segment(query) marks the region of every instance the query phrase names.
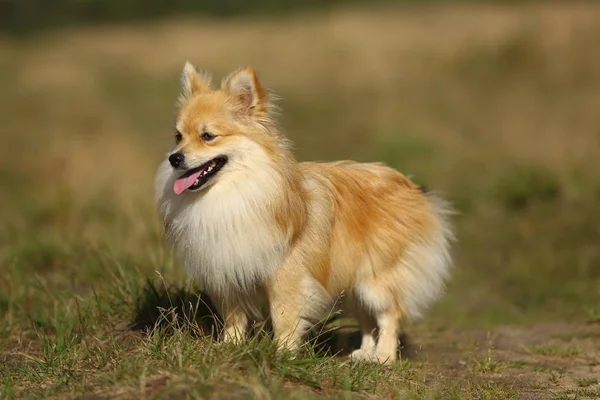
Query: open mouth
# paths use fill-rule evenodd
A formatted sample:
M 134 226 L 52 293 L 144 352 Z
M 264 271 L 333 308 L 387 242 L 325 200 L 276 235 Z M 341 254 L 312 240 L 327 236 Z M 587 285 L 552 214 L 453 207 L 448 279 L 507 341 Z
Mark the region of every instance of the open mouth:
M 188 190 L 191 191 L 195 191 L 200 189 L 213 177 L 218 173 L 227 162 L 227 157 L 223 156 L 219 156 L 198 167 L 190 169 L 174 181 L 173 191 L 178 195 Z

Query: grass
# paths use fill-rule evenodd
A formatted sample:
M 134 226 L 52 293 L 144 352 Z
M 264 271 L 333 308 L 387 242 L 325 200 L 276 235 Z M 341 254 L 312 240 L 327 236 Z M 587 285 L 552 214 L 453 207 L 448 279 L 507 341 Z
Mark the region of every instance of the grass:
M 169 20 L 158 23 L 68 30 L 29 40 L 0 39 L 0 269 L 0 398 L 395 398 L 434 399 L 593 398 L 598 389 L 600 252 L 598 98 L 600 59 L 595 52 L 600 6 L 582 3 L 578 7 L 549 5 L 386 7 L 363 10 L 348 9 L 280 19 Z M 162 240 L 154 206 L 152 182 L 155 168 L 170 144 L 179 69 L 188 58 L 220 76 L 241 64 L 254 64 L 264 82 L 282 96 L 281 126 L 295 142 L 299 160 L 348 158 L 385 161 L 448 198 L 458 208 L 456 266 L 446 292 L 422 321 L 405 326 L 401 340 L 403 360 L 392 367 L 352 363 L 345 356 L 360 336 L 353 321 L 340 318 L 317 330 L 298 358 L 275 352 L 268 334 L 258 334 L 241 346 L 220 345 L 213 339 L 219 327 L 209 300 L 186 276 Z
M 484 374 L 497 373 L 501 372 L 502 370 L 506 368 L 506 363 L 500 361 L 494 357 L 493 352 L 493 341 L 488 332 L 488 344 L 487 353 L 485 357 L 481 360 L 476 360 L 472 367 L 472 371 L 477 372 Z
M 600 309 L 592 307 L 587 309 L 587 313 L 589 322 L 594 323 L 600 323 Z
M 531 351 L 537 354 L 549 356 L 553 356 L 558 354 L 557 350 L 555 347 L 547 345 L 539 345 L 534 347 Z
M 599 384 L 600 382 L 600 378 L 596 378 L 581 378 L 576 380 L 577 385 L 580 387 L 587 387 Z

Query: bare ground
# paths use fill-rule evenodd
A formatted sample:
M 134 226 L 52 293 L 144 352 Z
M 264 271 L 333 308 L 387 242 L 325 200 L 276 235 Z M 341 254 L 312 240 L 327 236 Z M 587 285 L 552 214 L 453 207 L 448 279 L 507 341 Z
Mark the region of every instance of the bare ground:
M 600 398 L 600 324 L 588 323 L 570 323 L 558 322 L 520 326 L 500 325 L 488 330 L 457 328 L 434 331 L 417 328 L 408 335 L 401 337 L 402 359 L 423 368 L 425 379 L 423 384 L 466 385 L 484 385 L 497 384 L 514 390 L 519 399 L 534 399 L 557 398 L 570 395 L 579 398 Z M 360 334 L 354 327 L 345 326 L 335 333 L 337 344 L 330 348 L 341 357 L 346 355 L 350 350 L 359 346 Z

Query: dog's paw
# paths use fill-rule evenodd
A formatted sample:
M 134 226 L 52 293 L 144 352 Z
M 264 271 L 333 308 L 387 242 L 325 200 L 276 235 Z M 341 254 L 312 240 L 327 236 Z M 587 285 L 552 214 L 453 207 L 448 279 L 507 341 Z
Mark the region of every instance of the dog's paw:
M 352 359 L 356 360 L 365 361 L 375 362 L 376 360 L 375 356 L 374 351 L 368 351 L 364 349 L 357 349 L 352 352 L 349 357 Z
M 242 345 L 245 341 L 245 338 L 237 336 L 223 335 L 215 342 L 215 346 L 222 347 L 234 347 Z
M 374 351 L 367 351 L 363 349 L 357 349 L 350 354 L 350 358 L 356 360 L 368 362 L 377 363 L 384 365 L 390 365 L 394 363 L 396 359 L 393 355 L 378 353 Z

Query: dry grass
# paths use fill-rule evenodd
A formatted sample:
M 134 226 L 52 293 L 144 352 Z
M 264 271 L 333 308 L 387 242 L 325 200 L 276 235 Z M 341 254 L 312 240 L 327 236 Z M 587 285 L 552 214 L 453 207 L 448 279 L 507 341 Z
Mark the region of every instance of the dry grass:
M 116 398 L 205 398 L 313 398 L 499 398 L 594 397 L 600 360 L 598 314 L 600 275 L 600 215 L 597 204 L 600 199 L 600 57 L 596 51 L 600 28 L 600 7 L 590 2 L 557 5 L 384 7 L 371 10 L 341 10 L 297 16 L 292 19 L 172 20 L 157 24 L 69 30 L 26 41 L 0 40 L 0 221 L 0 397 L 77 397 L 82 394 Z M 325 357 L 312 346 L 297 361 L 275 353 L 269 340 L 260 338 L 240 348 L 218 346 L 204 335 L 203 323 L 193 317 L 206 311 L 162 242 L 152 202 L 154 169 L 171 142 L 173 110 L 180 68 L 188 58 L 220 77 L 240 64 L 255 65 L 265 83 L 282 96 L 282 127 L 295 141 L 299 159 L 382 159 L 450 197 L 459 209 L 457 267 L 447 294 L 421 323 L 406 328 L 404 361 L 390 369 L 348 363 L 344 357 Z M 351 328 L 320 338 L 336 349 L 348 350 L 356 334 Z

